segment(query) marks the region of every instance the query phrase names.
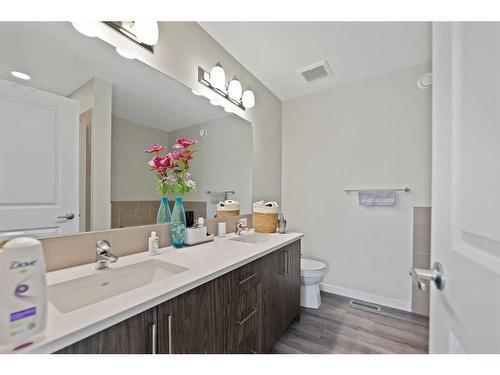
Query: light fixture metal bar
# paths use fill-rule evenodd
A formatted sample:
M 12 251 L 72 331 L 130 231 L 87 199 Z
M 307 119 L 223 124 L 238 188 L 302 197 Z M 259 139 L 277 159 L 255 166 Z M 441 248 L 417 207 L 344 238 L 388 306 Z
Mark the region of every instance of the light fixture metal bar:
M 121 25 L 123 21 L 102 21 L 102 24 L 103 23 L 114 30 L 141 47 L 154 54 L 154 47 L 150 45 L 143 43 L 132 33 Z
M 198 66 L 198 82 L 207 87 L 230 102 L 236 106 L 243 110 L 246 110 L 242 103 L 231 98 L 230 98 L 228 94 L 221 90 L 212 86 L 210 83 L 209 78 L 210 78 L 210 74 L 202 68 Z

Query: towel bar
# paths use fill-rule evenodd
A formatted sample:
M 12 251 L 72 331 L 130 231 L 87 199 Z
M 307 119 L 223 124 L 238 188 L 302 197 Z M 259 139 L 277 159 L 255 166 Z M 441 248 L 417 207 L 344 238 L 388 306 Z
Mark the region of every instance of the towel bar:
M 384 190 L 399 191 L 406 192 L 410 191 L 410 188 L 406 187 L 402 187 L 404 188 L 385 189 L 346 189 L 342 190 L 347 193 L 353 192 L 357 192 L 365 190 Z

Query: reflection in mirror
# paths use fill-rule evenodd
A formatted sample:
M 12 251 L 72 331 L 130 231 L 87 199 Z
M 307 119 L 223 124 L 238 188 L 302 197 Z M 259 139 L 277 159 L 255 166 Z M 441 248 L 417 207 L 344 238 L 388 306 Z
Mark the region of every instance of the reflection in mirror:
M 156 223 L 160 197 L 155 190 L 156 178 L 147 165 L 150 156 L 143 151 L 156 142 L 170 148 L 178 137 L 186 136 L 197 140 L 195 156 L 191 163 L 191 178 L 196 181 L 197 190 L 184 196 L 186 211 L 193 211 L 193 217 L 214 217 L 218 201 L 224 198 L 224 191 L 229 199 L 239 200 L 241 214 L 251 214 L 252 158 L 252 127 L 248 122 L 213 105 L 203 97 L 192 94 L 191 90 L 162 73 L 139 61 L 126 59 L 118 55 L 113 47 L 101 40 L 80 35 L 69 22 L 1 22 L 0 27 L 0 48 L 2 52 L 0 63 L 0 240 L 23 234 L 37 237 Z M 23 79 L 12 75 L 14 71 L 26 74 L 31 79 Z

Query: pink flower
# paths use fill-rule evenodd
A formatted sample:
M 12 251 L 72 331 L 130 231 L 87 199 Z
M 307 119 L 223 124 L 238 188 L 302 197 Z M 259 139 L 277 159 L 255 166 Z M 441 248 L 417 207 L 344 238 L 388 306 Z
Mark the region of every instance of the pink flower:
M 177 139 L 176 144 L 173 145 L 174 148 L 186 148 L 193 145 L 194 144 L 198 142 L 196 140 L 185 137 L 181 137 Z
M 156 156 L 149 161 L 148 164 L 151 168 L 151 169 L 156 171 L 160 173 L 163 173 L 172 168 L 173 166 L 171 157 L 168 155 L 163 157 L 157 156 Z
M 157 153 L 162 151 L 165 150 L 165 147 L 159 144 L 154 144 L 148 149 L 144 151 L 147 153 Z
M 182 158 L 182 154 L 184 153 L 176 151 L 172 151 L 172 152 L 168 154 L 173 160 L 181 160 Z

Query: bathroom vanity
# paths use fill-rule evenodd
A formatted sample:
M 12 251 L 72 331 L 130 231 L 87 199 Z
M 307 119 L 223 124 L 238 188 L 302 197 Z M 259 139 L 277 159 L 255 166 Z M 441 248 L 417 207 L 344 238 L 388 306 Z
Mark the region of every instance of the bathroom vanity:
M 295 241 L 259 259 L 253 261 L 161 304 L 149 309 L 122 322 L 65 348 L 57 352 L 74 354 L 95 353 L 148 353 L 171 354 L 194 353 L 260 353 L 269 351 L 291 322 L 299 317 L 300 289 L 300 241 Z
M 164 248 L 159 256 L 150 257 L 144 252 L 120 258 L 111 270 L 95 271 L 90 264 L 48 273 L 49 303 L 47 330 L 43 339 L 21 351 L 36 353 L 108 353 L 112 354 L 127 353 L 173 354 L 190 353 L 264 353 L 270 351 L 281 335 L 294 320 L 299 318 L 300 304 L 300 239 L 303 234 L 289 233 L 284 235 L 270 234 L 252 243 L 241 241 L 245 236 L 232 235 L 210 243 L 182 249 Z M 106 275 L 113 271 L 125 270 L 147 262 L 156 262 L 174 265 L 183 270 L 169 277 L 85 306 L 59 306 L 51 293 L 51 288 L 97 275 Z

